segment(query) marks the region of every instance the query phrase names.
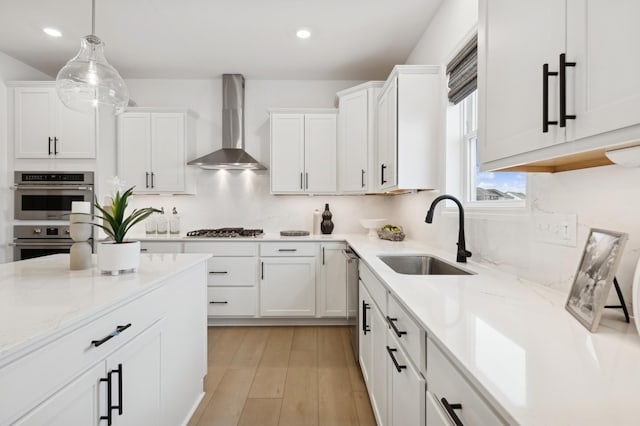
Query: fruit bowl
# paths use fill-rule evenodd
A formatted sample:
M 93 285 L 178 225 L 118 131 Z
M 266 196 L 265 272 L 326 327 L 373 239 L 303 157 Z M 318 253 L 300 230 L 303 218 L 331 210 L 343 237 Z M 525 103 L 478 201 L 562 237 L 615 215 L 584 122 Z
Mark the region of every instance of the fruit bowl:
M 365 228 L 369 230 L 368 236 L 378 238 L 377 231 L 378 229 L 387 223 L 388 219 L 383 218 L 381 219 L 360 219 L 360 224 Z

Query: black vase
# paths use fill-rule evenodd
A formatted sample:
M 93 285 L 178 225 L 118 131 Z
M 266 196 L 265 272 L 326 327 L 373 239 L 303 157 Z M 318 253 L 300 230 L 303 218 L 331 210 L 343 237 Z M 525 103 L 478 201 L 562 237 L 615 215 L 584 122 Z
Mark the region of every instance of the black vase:
M 331 219 L 332 218 L 332 214 L 329 209 L 329 204 L 325 204 L 325 209 L 323 213 L 322 214 L 322 219 L 321 226 L 320 226 L 322 234 L 331 234 L 334 228 L 334 225 Z

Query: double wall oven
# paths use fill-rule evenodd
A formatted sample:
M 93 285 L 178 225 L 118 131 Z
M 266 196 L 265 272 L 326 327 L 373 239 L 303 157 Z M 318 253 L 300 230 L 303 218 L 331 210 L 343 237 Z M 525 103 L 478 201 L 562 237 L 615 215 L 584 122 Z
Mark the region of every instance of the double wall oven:
M 70 237 L 68 222 L 73 201 L 86 201 L 93 204 L 94 194 L 94 172 L 47 172 L 19 171 L 14 173 L 14 219 L 20 221 L 30 221 L 14 226 L 14 260 L 20 260 L 57 253 L 68 253 L 73 242 Z

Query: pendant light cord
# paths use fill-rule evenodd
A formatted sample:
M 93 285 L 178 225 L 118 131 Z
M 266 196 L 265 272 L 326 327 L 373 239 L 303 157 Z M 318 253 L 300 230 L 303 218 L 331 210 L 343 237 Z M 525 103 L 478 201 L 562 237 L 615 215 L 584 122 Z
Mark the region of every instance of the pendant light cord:
M 92 0 L 92 29 L 91 34 L 94 35 L 95 35 L 95 0 Z

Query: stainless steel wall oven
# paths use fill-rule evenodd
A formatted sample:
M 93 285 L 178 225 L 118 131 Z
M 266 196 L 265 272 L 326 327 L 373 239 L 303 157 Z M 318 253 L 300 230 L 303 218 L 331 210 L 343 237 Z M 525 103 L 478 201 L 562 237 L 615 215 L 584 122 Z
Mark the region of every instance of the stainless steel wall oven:
M 14 220 L 68 220 L 68 215 L 71 211 L 71 202 L 76 201 L 87 201 L 93 203 L 94 191 L 94 172 L 48 172 L 16 171 L 14 175 L 14 184 L 12 188 L 15 192 L 14 199 Z

